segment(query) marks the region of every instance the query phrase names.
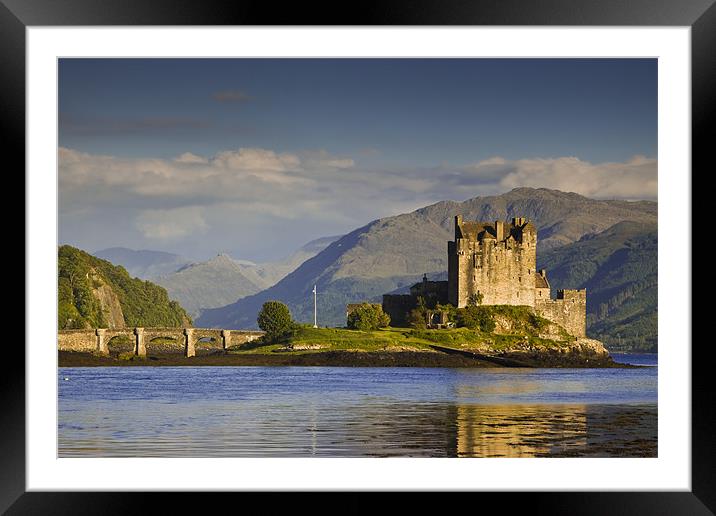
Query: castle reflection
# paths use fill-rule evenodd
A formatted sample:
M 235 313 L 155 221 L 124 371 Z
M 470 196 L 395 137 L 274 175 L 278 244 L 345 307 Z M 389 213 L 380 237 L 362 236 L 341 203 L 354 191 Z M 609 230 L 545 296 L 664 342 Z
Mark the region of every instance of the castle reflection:
M 457 447 L 457 457 L 531 457 L 564 455 L 586 448 L 589 433 L 587 405 L 534 405 L 530 406 L 516 405 L 486 406 L 471 405 L 457 407 Z
M 427 403 L 409 406 L 400 404 L 385 405 L 373 403 L 369 405 L 357 405 L 348 409 L 350 416 L 343 415 L 341 424 L 327 423 L 328 414 L 318 414 L 317 421 L 312 422 L 312 428 L 332 428 L 327 431 L 318 433 L 318 442 L 314 438 L 312 456 L 322 456 L 328 450 L 340 456 L 367 456 L 384 457 L 401 456 L 424 457 L 608 457 L 613 456 L 652 457 L 657 455 L 657 414 L 655 405 L 615 405 L 537 404 L 533 405 L 515 404 L 492 405 Z

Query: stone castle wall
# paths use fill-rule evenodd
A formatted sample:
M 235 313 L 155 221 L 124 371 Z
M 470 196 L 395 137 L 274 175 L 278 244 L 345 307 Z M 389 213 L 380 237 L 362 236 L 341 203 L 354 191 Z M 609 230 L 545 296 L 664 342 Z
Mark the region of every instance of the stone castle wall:
M 518 219 L 509 224 L 498 221 L 494 224 L 470 223 L 464 226 L 459 215 L 455 221 L 455 241 L 448 244 L 448 301 L 458 307 L 468 306 L 472 294 L 482 293 L 482 305 L 525 305 L 535 307 L 536 243 L 536 232 L 531 224 Z
M 533 224 L 522 218 L 514 218 L 510 224 L 501 221 L 489 222 L 463 222 L 462 216 L 455 216 L 455 240 L 448 243 L 448 300 L 452 305 L 462 308 L 470 304 L 471 297 L 480 293 L 483 305 L 524 305 L 533 307 L 538 314 L 562 326 L 571 334 L 577 337 L 586 337 L 586 290 L 559 290 L 556 299 L 550 299 L 550 290 L 545 271 L 537 272 L 536 264 L 537 231 Z
M 536 265 L 537 230 L 534 225 L 525 218 L 515 216 L 510 224 L 502 221 L 488 222 L 464 222 L 459 215 L 454 218 L 455 241 L 448 241 L 448 282 L 428 281 L 425 275 L 422 283 L 417 283 L 410 288 L 411 295 L 395 295 L 387 294 L 383 296 L 383 311 L 390 315 L 392 326 L 408 326 L 408 313 L 417 307 L 418 296 L 441 303 L 446 302 L 460 309 L 471 304 L 473 296 L 483 305 L 516 305 L 529 306 L 539 315 L 562 326 L 572 335 L 579 338 L 586 337 L 586 290 L 559 290 L 556 299 L 551 299 L 551 290 L 545 269 L 537 272 Z
M 586 337 L 586 289 L 579 290 L 560 290 L 557 294 L 557 299 L 538 299 L 535 305 L 535 310 L 537 314 L 558 324 L 565 328 L 570 334 L 576 337 Z
M 417 297 L 412 295 L 407 295 L 387 294 L 383 296 L 382 310 L 390 316 L 390 325 L 396 327 L 408 327 L 407 316 L 410 311 L 417 307 Z

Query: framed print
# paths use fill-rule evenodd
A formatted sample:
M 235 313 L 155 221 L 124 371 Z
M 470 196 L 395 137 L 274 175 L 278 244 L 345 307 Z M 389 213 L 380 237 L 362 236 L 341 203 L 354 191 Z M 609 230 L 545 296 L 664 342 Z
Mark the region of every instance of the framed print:
M 503 491 L 518 491 L 517 503 L 558 514 L 620 512 L 709 514 L 713 509 L 713 391 L 707 381 L 708 347 L 692 340 L 691 169 L 703 162 L 711 116 L 716 8 L 709 2 L 602 5 L 589 1 L 537 4 L 374 6 L 347 20 L 330 13 L 270 14 L 254 3 L 241 3 L 230 13 L 211 2 L 202 6 L 161 3 L 108 10 L 89 2 L 70 0 L 62 4 L 5 1 L 1 8 L 4 89 L 2 118 L 11 131 L 7 147 L 26 169 L 26 339 L 24 353 L 8 345 L 12 373 L 5 389 L 3 507 L 17 514 L 85 504 L 79 491 L 469 491 L 496 498 Z M 94 510 L 129 511 L 135 493 L 91 494 Z

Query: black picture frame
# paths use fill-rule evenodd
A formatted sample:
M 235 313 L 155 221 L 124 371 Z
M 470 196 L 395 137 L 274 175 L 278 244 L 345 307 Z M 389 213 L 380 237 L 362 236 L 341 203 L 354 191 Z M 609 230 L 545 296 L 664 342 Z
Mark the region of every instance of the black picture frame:
M 296 3 L 277 6 L 270 2 L 247 1 L 139 0 L 124 1 L 70 0 L 0 0 L 0 119 L 5 137 L 5 152 L 14 156 L 17 169 L 25 167 L 25 29 L 31 26 L 202 25 L 448 25 L 689 26 L 692 32 L 692 170 L 706 169 L 707 151 L 713 146 L 707 136 L 714 125 L 714 97 L 716 93 L 716 7 L 713 0 L 522 0 L 480 1 L 439 0 L 362 2 L 353 4 L 335 3 L 328 5 Z M 688 492 L 472 493 L 469 499 L 461 495 L 455 503 L 473 504 L 494 501 L 501 507 L 545 514 L 713 514 L 716 509 L 716 459 L 715 402 L 710 370 L 714 354 L 709 341 L 702 341 L 692 348 L 692 490 Z M 10 514 L 61 514 L 134 513 L 150 499 L 161 495 L 141 493 L 113 493 L 25 492 L 25 350 L 7 345 L 2 356 L 7 366 L 2 376 L 2 416 L 0 420 L 0 508 Z M 174 494 L 162 497 L 162 513 L 188 508 L 187 497 Z M 236 493 L 246 505 L 258 494 Z M 342 505 L 369 509 L 369 501 Z M 204 493 L 218 504 L 217 493 Z M 420 504 L 423 496 L 413 497 Z

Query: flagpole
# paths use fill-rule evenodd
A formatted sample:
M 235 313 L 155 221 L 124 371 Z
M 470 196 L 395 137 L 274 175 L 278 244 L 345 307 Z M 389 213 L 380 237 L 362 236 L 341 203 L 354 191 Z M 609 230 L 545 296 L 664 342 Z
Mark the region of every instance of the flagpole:
M 313 293 L 314 295 L 314 323 L 313 327 L 316 328 L 317 328 L 317 313 L 316 294 L 316 285 L 314 285 Z

